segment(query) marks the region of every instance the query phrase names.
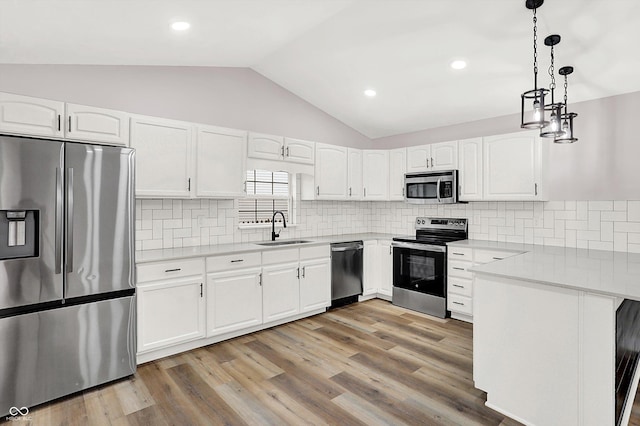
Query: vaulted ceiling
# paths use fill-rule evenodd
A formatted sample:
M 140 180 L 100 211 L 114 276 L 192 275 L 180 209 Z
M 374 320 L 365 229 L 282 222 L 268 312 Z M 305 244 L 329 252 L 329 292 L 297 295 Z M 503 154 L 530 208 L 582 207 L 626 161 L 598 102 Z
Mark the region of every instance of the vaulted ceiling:
M 524 0 L 95 0 L 0 0 L 0 63 L 210 66 L 251 68 L 367 136 L 375 138 L 519 112 L 519 93 L 532 88 L 532 13 L 524 7 Z M 640 59 L 637 44 L 640 39 L 640 3 L 636 0 L 547 0 L 538 11 L 541 83 L 548 85 L 549 50 L 542 42 L 546 34 L 557 33 L 563 37 L 556 49 L 556 66 L 573 65 L 577 71 L 570 76 L 569 101 L 581 101 L 640 90 Z M 192 27 L 183 33 L 172 30 L 169 23 L 188 20 Z M 455 59 L 465 59 L 469 65 L 463 70 L 452 70 L 449 65 Z M 377 97 L 369 98 L 362 93 L 367 87 L 377 90 Z

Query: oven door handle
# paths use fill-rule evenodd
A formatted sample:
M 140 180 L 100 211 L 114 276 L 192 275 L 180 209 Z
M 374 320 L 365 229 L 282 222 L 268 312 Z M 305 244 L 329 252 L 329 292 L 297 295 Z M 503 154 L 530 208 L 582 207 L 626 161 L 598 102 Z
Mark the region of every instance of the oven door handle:
M 425 244 L 416 243 L 398 242 L 392 242 L 392 247 L 397 248 L 404 248 L 425 251 L 439 252 L 446 253 L 446 246 L 441 246 Z

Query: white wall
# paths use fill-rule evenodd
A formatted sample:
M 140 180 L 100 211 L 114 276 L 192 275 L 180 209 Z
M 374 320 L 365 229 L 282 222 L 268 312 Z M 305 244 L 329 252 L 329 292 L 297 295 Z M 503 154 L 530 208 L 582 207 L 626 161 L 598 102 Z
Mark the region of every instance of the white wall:
M 141 114 L 273 134 L 358 148 L 369 147 L 369 139 L 326 113 L 252 70 L 246 68 L 140 66 L 39 65 L 0 65 L 0 91 L 27 95 L 126 111 Z
M 575 119 L 576 135 L 579 139 L 578 143 L 567 145 L 551 144 L 549 163 L 550 200 L 640 200 L 640 139 L 637 128 L 638 114 L 640 110 L 640 91 L 628 94 L 572 104 L 570 109 L 580 115 Z M 460 139 L 519 131 L 519 114 L 511 115 L 372 140 L 375 148 L 391 148 Z

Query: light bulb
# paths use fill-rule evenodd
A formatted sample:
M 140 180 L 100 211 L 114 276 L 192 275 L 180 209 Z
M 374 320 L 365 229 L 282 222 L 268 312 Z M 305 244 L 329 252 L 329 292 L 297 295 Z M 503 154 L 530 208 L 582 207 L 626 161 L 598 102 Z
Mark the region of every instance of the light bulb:
M 560 127 L 558 118 L 555 112 L 551 114 L 550 121 L 551 128 L 552 132 L 557 132 L 559 128 Z
M 566 138 L 571 138 L 571 133 L 569 125 L 567 120 L 565 120 L 562 125 L 562 129 L 564 134 L 563 137 Z
M 538 100 L 536 99 L 533 104 L 534 112 L 533 110 L 534 121 L 540 121 L 541 119 L 541 113 L 540 104 Z

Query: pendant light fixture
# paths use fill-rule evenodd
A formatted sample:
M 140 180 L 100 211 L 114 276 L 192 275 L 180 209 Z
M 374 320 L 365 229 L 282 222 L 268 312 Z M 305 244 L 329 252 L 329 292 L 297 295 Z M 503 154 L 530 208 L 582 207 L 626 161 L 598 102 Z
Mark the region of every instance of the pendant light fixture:
M 554 52 L 554 47 L 559 43 L 561 39 L 560 35 L 555 34 L 545 37 L 544 44 L 551 47 L 551 51 L 549 73 L 551 80 L 550 88 L 551 98 L 551 103 L 545 106 L 545 110 L 551 114 L 548 122 L 541 130 L 540 137 L 556 138 L 559 137 L 563 134 L 561 127 L 561 119 L 562 109 L 564 105 L 562 102 L 555 102 L 555 97 L 554 97 L 556 85 L 555 80 L 555 70 L 554 65 L 555 61 Z
M 572 112 L 568 112 L 567 100 L 568 82 L 567 76 L 571 74 L 575 69 L 571 66 L 565 66 L 559 69 L 560 75 L 564 76 L 564 113 L 561 114 L 561 126 L 562 134 L 554 139 L 554 143 L 561 143 L 565 144 L 575 142 L 579 139 L 575 138 L 573 123 L 573 120 L 578 114 Z
M 528 9 L 533 10 L 533 41 L 534 63 L 534 89 L 522 93 L 521 98 L 521 127 L 529 129 L 540 129 L 548 124 L 544 117 L 545 107 L 545 96 L 549 91 L 544 88 L 538 88 L 537 76 L 538 72 L 537 57 L 537 21 L 536 10 L 543 4 L 544 0 L 525 0 L 525 4 Z M 533 107 L 533 112 L 529 111 L 525 112 L 525 108 Z

